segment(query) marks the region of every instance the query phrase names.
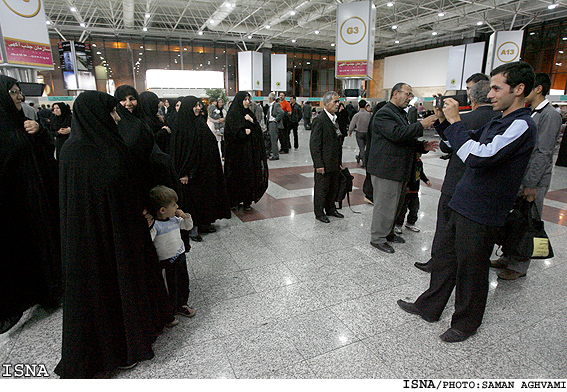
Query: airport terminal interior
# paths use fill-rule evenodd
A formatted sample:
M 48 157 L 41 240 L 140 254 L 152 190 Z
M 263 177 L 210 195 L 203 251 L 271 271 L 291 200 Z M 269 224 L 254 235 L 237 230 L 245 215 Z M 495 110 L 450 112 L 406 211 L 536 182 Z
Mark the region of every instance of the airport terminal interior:
M 357 162 L 358 146 L 354 137 L 346 137 L 342 150 L 343 162 L 354 176 L 354 188 L 340 210 L 343 220 L 331 216 L 329 225 L 316 220 L 313 212 L 314 172 L 309 147 L 311 131 L 299 123 L 299 146 L 269 163 L 269 184 L 265 195 L 249 210 L 233 209 L 231 218 L 215 221 L 215 233 L 202 234 L 202 242 L 192 241 L 187 257 L 190 286 L 189 305 L 197 310 L 194 318 L 179 317 L 178 325 L 164 330 L 153 346 L 155 357 L 130 368 L 96 375 L 105 379 L 565 379 L 567 374 L 567 246 L 567 168 L 554 165 L 551 185 L 544 202 L 543 220 L 556 256 L 545 260 L 532 260 L 527 276 L 511 281 L 498 279 L 496 269 L 490 269 L 488 301 L 483 321 L 476 334 L 463 342 L 448 345 L 438 337 L 450 327 L 454 294 L 438 322 L 430 323 L 399 308 L 397 300 L 413 301 L 429 286 L 430 274 L 416 268 L 413 263 L 429 261 L 437 214 L 437 208 L 447 163 L 439 150 L 422 155 L 423 166 L 432 186 L 421 183 L 417 232 L 402 227 L 403 244 L 393 244 L 395 254 L 383 253 L 369 244 L 373 206 L 366 201 L 362 188 L 367 171 Z M 38 71 L 51 95 L 70 98 L 78 92 L 65 90 L 57 44 L 61 41 L 83 41 L 92 44 L 97 89 L 103 91 L 126 83 L 135 86 L 139 93 L 145 90 L 145 76 L 148 69 L 222 71 L 229 100 L 238 92 L 237 52 L 260 51 L 264 56 L 287 53 L 287 92 L 321 109 L 320 98 L 331 89 L 344 96 L 345 85 L 335 77 L 336 6 L 349 0 L 272 0 L 140 1 L 44 0 L 44 4 L 55 69 Z M 493 31 L 524 30 L 523 58 L 538 72 L 548 73 L 560 105 L 567 84 L 567 2 L 563 0 L 416 0 L 402 1 L 373 0 L 377 12 L 374 74 L 364 85 L 363 97 L 374 103 L 388 99 L 392 85 L 385 85 L 387 57 L 457 45 L 487 42 Z M 37 305 L 27 310 L 16 326 L 0 336 L 0 373 L 3 378 L 20 378 L 16 364 L 34 364 L 46 370 L 39 377 L 58 378 L 54 371 L 61 357 L 63 309 L 46 310 Z M 419 100 L 445 88 L 439 83 L 429 87 L 426 83 L 413 89 Z M 266 100 L 271 89 L 267 71 L 262 89 L 252 93 L 254 98 Z M 427 129 L 422 139 L 440 141 L 434 130 Z M 419 64 L 424 79 L 436 64 Z M 53 103 L 43 96 L 37 103 Z M 502 251 L 495 247 L 492 260 Z
M 395 244 L 396 253 L 389 255 L 369 245 L 372 206 L 366 203 L 361 188 L 366 173 L 354 160 L 358 150 L 353 137 L 347 138 L 343 149 L 344 161 L 355 177 L 350 209 L 345 201 L 342 209 L 345 219 L 331 218 L 331 224 L 320 223 L 313 216 L 313 168 L 308 148 L 310 132 L 300 126 L 300 147 L 270 163 L 270 181 L 266 195 L 248 212 L 239 210 L 229 219 L 216 222 L 217 233 L 205 234 L 201 243 L 192 242 L 188 258 L 191 294 L 189 303 L 198 311 L 193 319 L 181 317 L 178 325 L 163 332 L 154 345 L 155 359 L 140 363 L 132 369 L 101 375 L 110 378 L 315 379 L 341 378 L 388 379 L 434 378 L 439 379 L 564 379 L 567 371 L 567 354 L 564 343 L 567 332 L 567 286 L 564 281 L 567 274 L 567 207 L 567 168 L 555 166 L 550 190 L 545 201 L 545 227 L 554 247 L 555 258 L 532 261 L 528 275 L 515 281 L 497 280 L 497 270 L 490 270 L 490 289 L 484 321 L 477 334 L 463 343 L 447 344 L 438 338 L 449 326 L 454 302 L 452 298 L 440 321 L 433 324 L 404 312 L 395 304 L 398 299 L 415 300 L 429 285 L 429 274 L 413 267 L 414 261 L 428 261 L 435 227 L 437 206 L 447 161 L 439 159 L 441 152 L 431 152 L 423 156 L 424 170 L 432 183 L 431 188 L 422 183 L 417 234 L 403 228 L 404 244 Z M 58 377 L 52 372 L 60 358 L 62 310 L 49 314 L 37 306 L 26 313 L 20 323 L 7 334 L 0 335 L 0 364 L 44 364 L 51 377 Z M 434 140 L 439 138 L 429 130 L 425 139 Z

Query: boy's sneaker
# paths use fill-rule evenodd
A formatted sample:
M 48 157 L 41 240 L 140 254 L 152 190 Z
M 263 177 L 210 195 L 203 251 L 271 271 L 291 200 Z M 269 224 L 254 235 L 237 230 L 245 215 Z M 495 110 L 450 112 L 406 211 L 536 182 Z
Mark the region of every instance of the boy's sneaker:
M 406 224 L 405 227 L 410 230 L 414 232 L 420 232 L 420 229 L 419 228 L 415 226 L 410 224 Z
M 166 328 L 171 328 L 177 325 L 178 323 L 179 325 L 179 322 L 175 317 L 174 320 L 164 326 L 168 327 Z
M 196 310 L 186 305 L 183 305 L 177 312 L 177 314 L 186 317 L 191 318 L 195 316 L 196 312 Z
M 395 225 L 394 232 L 396 234 L 402 234 L 402 226 L 400 225 Z

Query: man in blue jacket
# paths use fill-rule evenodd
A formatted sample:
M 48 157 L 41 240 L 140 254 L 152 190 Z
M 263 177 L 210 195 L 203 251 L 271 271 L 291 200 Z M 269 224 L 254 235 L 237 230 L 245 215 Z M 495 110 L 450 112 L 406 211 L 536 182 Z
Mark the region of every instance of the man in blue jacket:
M 535 75 L 533 69 L 526 62 L 512 62 L 496 68 L 491 72 L 491 89 L 489 95 L 494 110 L 502 112 L 502 116 L 494 119 L 478 130 L 467 130 L 460 117 L 457 100 L 445 99 L 443 112 L 450 125 L 444 133 L 458 157 L 465 163 L 466 168 L 462 178 L 457 185 L 449 205 L 452 211 L 448 224 L 449 239 L 447 244 L 433 261 L 430 286 L 414 303 L 398 300 L 398 305 L 406 312 L 418 315 L 428 322 L 438 321 L 455 287 L 455 307 L 450 328 L 439 337 L 447 343 L 463 341 L 474 334 L 481 324 L 486 304 L 489 285 L 488 278 L 491 256 L 498 228 L 504 225 L 506 217 L 514 202 L 535 143 L 536 127 L 529 108 L 525 108 L 525 98 L 532 91 Z

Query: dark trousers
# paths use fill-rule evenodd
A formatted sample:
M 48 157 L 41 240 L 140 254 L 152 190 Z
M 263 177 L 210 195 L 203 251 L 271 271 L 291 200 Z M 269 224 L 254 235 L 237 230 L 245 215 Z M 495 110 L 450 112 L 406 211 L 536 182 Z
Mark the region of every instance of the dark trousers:
M 294 147 L 296 150 L 299 146 L 298 133 L 298 127 L 299 123 L 297 122 L 292 122 L 291 125 L 291 129 L 293 133 L 294 143 Z
M 433 262 L 429 288 L 416 300 L 415 304 L 422 314 L 439 319 L 454 289 L 455 289 L 455 311 L 452 317 L 451 327 L 466 333 L 473 333 L 481 324 L 486 305 L 489 286 L 488 278 L 490 265 L 490 260 L 498 228 L 474 222 L 453 210 L 448 224 L 447 237 L 449 243 L 439 252 Z
M 367 172 L 366 175 L 365 180 L 363 184 L 363 191 L 365 195 L 365 196 L 368 200 L 373 201 L 373 188 L 371 179 L 371 175 Z
M 285 152 L 289 152 L 289 150 L 291 147 L 290 137 L 291 123 L 289 119 L 285 116 L 284 115 L 283 122 L 284 128 L 282 129 L 278 129 L 279 133 L 278 137 L 280 142 L 280 146 L 281 150 Z
M 165 279 L 167 287 L 169 304 L 174 314 L 183 306 L 187 305 L 190 291 L 189 286 L 189 278 L 185 253 L 181 253 L 172 263 L 169 259 L 160 261 L 162 268 L 165 272 Z
M 397 215 L 396 219 L 395 224 L 400 226 L 403 225 L 407 212 L 407 223 L 411 225 L 415 224 L 418 218 L 419 206 L 420 206 L 418 193 L 406 193 L 403 204 Z
M 335 200 L 338 192 L 339 180 L 339 171 L 327 172 L 326 170 L 324 174 L 317 173 L 315 170 L 314 185 L 314 210 L 315 216 L 319 217 L 333 212 L 336 211 Z
M 366 167 L 366 163 L 365 158 L 366 154 L 367 134 L 366 132 L 356 132 L 356 139 L 359 149 L 359 156 L 363 167 Z
M 451 200 L 452 196 L 441 193 L 438 204 L 436 228 L 432 244 L 431 253 L 431 257 L 432 259 L 436 258 L 440 251 L 444 248 L 450 245 L 450 232 L 448 224 L 451 216 L 452 210 L 448 205 Z

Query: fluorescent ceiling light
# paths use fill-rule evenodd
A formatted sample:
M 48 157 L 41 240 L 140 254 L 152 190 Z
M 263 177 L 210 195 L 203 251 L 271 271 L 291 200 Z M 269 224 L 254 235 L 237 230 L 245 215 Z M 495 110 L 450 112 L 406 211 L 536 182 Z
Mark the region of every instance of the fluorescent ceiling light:
M 439 15 L 437 16 L 441 17 L 445 16 L 445 13 L 443 12 L 441 12 L 437 14 Z
M 434 31 L 433 33 L 432 31 L 432 35 L 434 35 L 434 36 L 438 34 L 438 33 Z

